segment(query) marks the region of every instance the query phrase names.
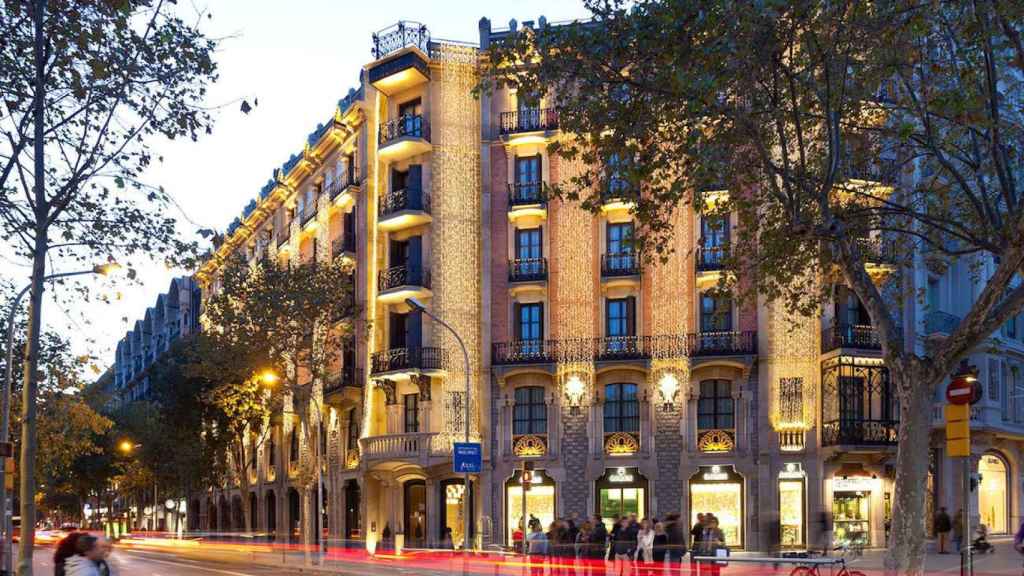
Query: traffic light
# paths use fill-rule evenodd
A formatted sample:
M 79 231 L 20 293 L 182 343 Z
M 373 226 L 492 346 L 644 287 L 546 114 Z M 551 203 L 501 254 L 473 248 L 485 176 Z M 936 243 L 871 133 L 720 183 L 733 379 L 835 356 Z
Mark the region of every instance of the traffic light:
M 944 408 L 944 412 L 946 423 L 945 427 L 947 444 L 947 452 L 949 457 L 970 457 L 970 431 L 969 427 L 970 409 L 969 404 L 947 404 Z

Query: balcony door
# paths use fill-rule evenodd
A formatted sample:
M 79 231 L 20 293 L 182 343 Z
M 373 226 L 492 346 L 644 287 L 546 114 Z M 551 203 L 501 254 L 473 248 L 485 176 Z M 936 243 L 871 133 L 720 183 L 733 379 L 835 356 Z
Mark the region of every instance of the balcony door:
M 517 303 L 514 307 L 514 323 L 515 337 L 518 342 L 519 353 L 526 356 L 540 354 L 544 335 L 544 316 L 543 303 Z
M 399 104 L 398 113 L 402 123 L 401 135 L 404 136 L 422 137 L 422 106 L 421 99 L 418 98 Z
M 417 312 L 403 313 L 392 312 L 389 316 L 389 337 L 390 349 L 394 350 L 408 348 L 417 348 L 421 346 L 421 326 L 422 314 Z
M 636 346 L 632 339 L 636 334 L 636 299 L 633 295 L 625 298 L 610 298 L 605 300 L 605 333 L 606 337 L 605 348 L 607 352 L 628 352 Z
M 524 157 L 516 157 L 515 166 L 516 167 L 515 192 L 516 198 L 522 200 L 527 200 L 538 196 L 540 185 L 542 179 L 541 170 L 541 156 L 539 155 Z
M 541 273 L 541 261 L 543 254 L 542 227 L 526 229 L 517 229 L 515 237 L 516 271 L 518 276 L 531 276 Z
M 715 215 L 706 215 L 701 218 L 701 246 L 705 249 L 723 249 L 729 244 L 729 225 L 727 216 Z
M 857 426 L 866 416 L 864 399 L 865 395 L 865 384 L 863 378 L 851 376 L 844 376 L 839 378 L 839 392 L 838 401 L 840 428 L 850 430 Z
M 419 407 L 418 403 L 419 397 L 419 393 L 403 394 L 403 431 L 406 433 L 416 433 L 420 431 L 419 414 Z
M 732 299 L 723 295 L 716 295 L 710 292 L 706 292 L 701 295 L 701 307 L 700 324 L 702 333 L 714 333 L 732 331 Z

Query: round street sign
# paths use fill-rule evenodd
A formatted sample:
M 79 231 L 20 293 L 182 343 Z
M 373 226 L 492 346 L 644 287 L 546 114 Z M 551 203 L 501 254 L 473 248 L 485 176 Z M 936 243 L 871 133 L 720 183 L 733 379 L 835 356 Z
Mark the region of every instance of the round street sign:
M 974 387 L 971 382 L 966 378 L 954 378 L 949 384 L 946 389 L 946 397 L 948 402 L 952 404 L 966 404 L 971 403 L 974 395 Z

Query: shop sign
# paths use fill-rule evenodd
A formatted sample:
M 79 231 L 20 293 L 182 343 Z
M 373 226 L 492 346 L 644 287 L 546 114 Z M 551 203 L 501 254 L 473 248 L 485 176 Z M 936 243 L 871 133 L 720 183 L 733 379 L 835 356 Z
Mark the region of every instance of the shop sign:
M 723 471 L 720 465 L 712 465 L 709 471 L 708 471 L 703 474 L 703 479 L 706 481 L 724 481 L 729 480 L 730 477 L 728 473 Z
M 785 464 L 784 470 L 779 472 L 778 479 L 802 479 L 806 476 L 800 463 L 791 463 L 793 462 Z
M 872 491 L 875 485 L 875 481 L 867 477 L 851 477 L 849 478 L 833 478 L 832 483 L 833 492 L 846 491 Z
M 608 476 L 608 481 L 612 483 L 632 483 L 634 480 L 634 475 L 628 473 L 626 467 L 618 467 L 614 473 Z

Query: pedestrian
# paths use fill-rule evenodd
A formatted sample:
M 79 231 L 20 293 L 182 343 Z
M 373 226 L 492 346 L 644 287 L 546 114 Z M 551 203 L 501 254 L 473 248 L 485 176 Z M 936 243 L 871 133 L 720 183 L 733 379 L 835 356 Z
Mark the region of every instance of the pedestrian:
M 670 555 L 669 548 L 669 537 L 664 523 L 658 521 L 654 526 L 654 534 L 652 550 L 652 555 L 655 566 L 664 567 L 665 558 Z
M 719 527 L 718 519 L 711 515 L 702 534 L 701 541 L 701 554 L 704 556 L 719 556 L 719 550 L 728 550 L 723 531 Z M 717 562 L 711 562 L 707 564 L 709 576 L 718 576 L 720 573 L 721 565 Z
M 636 550 L 634 554 L 634 559 L 648 564 L 653 562 L 653 550 L 655 534 L 650 520 L 645 518 L 640 524 L 637 534 L 637 541 Z
M 705 526 L 705 513 L 697 513 L 697 519 L 690 531 L 691 543 L 691 550 L 698 550 L 702 537 Z
M 574 541 L 574 555 L 577 559 L 588 557 L 587 551 L 589 547 L 591 534 L 593 528 L 593 524 L 589 520 L 585 520 L 580 526 Z
M 76 541 L 75 546 L 76 554 L 71 556 L 66 559 L 64 568 L 66 576 L 100 576 L 99 564 L 98 563 L 103 557 L 103 550 L 97 538 L 89 534 L 82 534 Z
M 950 533 L 952 529 L 952 522 L 947 512 L 945 507 L 940 507 L 934 518 L 933 524 L 933 528 L 938 540 L 938 554 L 948 554 L 947 547 Z
M 1013 546 L 1016 551 L 1020 554 L 1024 555 L 1024 522 L 1022 522 L 1016 533 L 1014 537 Z
M 617 526 L 618 530 L 613 530 L 611 551 L 614 564 L 614 574 L 621 576 L 629 570 L 631 564 L 633 552 L 635 548 L 635 538 L 630 526 L 630 519 L 624 515 L 620 520 Z
M 65 576 L 65 566 L 66 560 L 77 553 L 76 546 L 77 539 L 85 533 L 76 531 L 69 534 L 59 541 L 55 550 L 53 559 L 55 576 Z
M 441 545 L 441 549 L 454 550 L 454 545 L 452 529 L 449 527 L 444 527 Z
M 99 537 L 99 545 L 101 552 L 101 556 L 97 562 L 100 576 L 112 576 L 112 571 L 107 560 L 112 552 L 112 544 L 111 540 L 105 537 Z
M 602 518 L 598 513 L 593 516 L 593 529 L 590 535 L 590 551 L 589 558 L 596 560 L 603 560 L 606 556 L 606 550 L 608 546 L 608 532 Z
M 961 552 L 963 541 L 963 512 L 960 508 L 952 520 L 952 536 L 953 544 L 957 552 Z
M 543 531 L 539 522 L 532 523 L 531 531 L 527 537 L 528 553 L 530 558 L 531 574 L 538 576 L 543 574 L 545 557 L 549 554 L 547 537 Z
M 524 544 L 525 540 L 524 539 L 525 534 L 524 529 L 524 519 L 520 518 L 518 525 L 512 534 L 512 542 L 514 551 L 525 554 L 526 550 Z

